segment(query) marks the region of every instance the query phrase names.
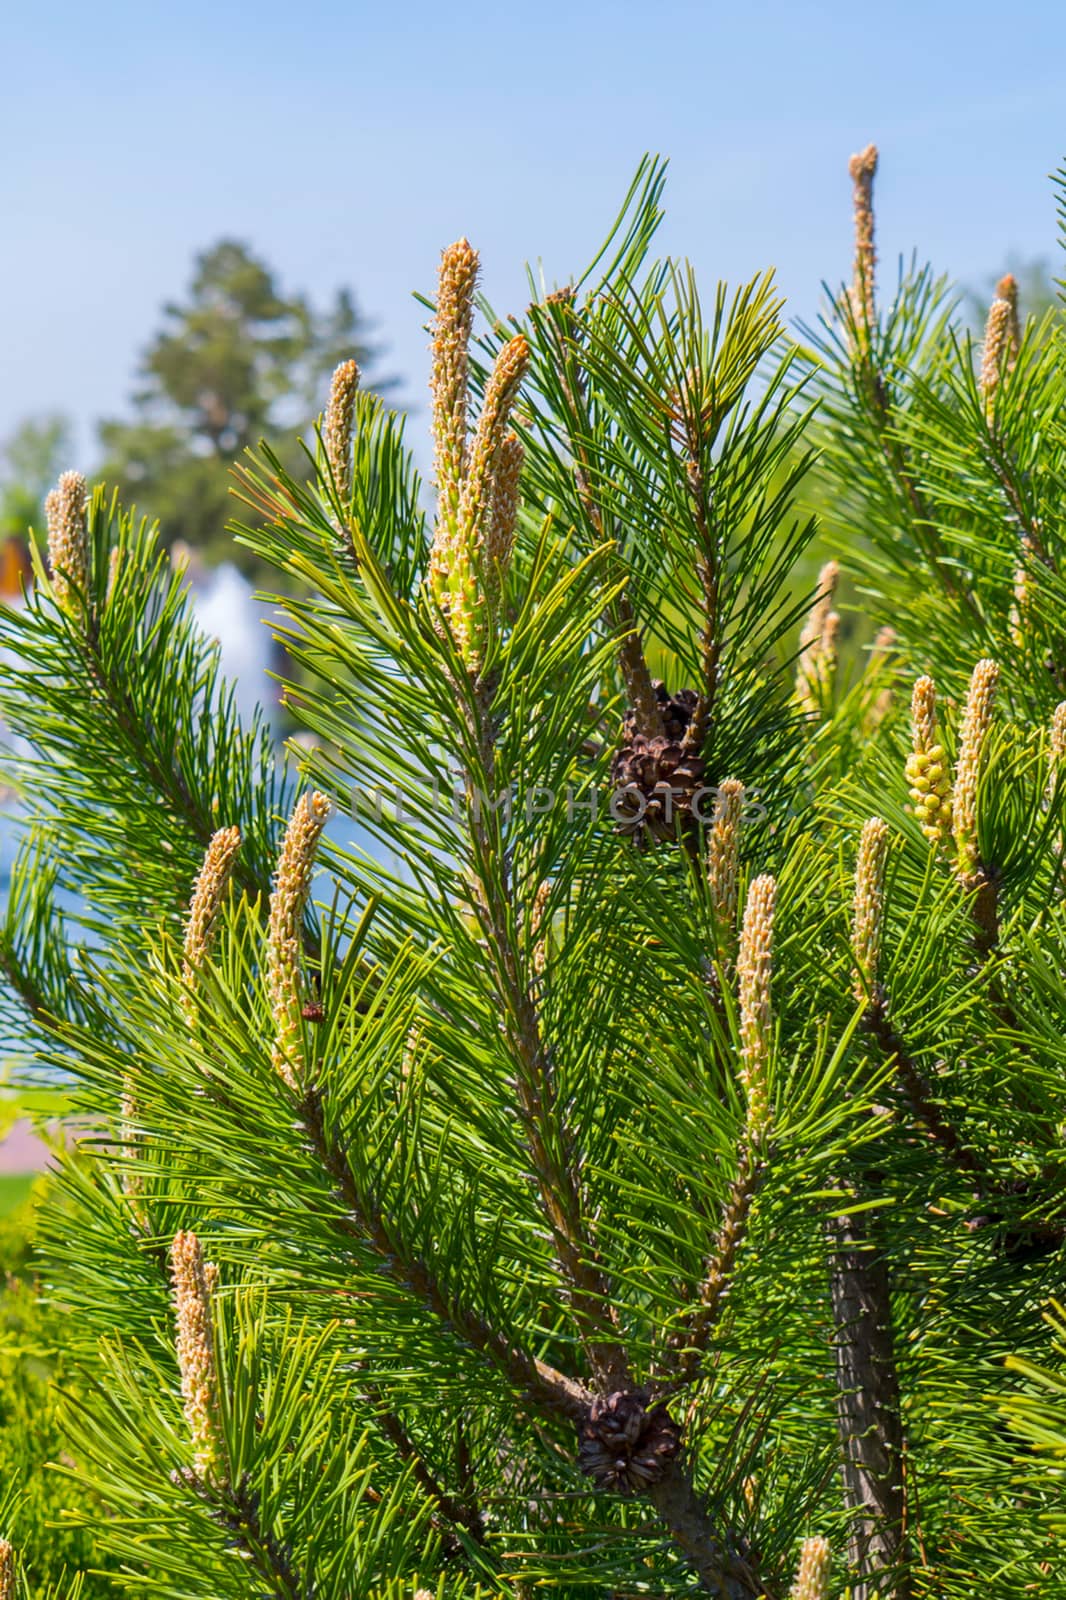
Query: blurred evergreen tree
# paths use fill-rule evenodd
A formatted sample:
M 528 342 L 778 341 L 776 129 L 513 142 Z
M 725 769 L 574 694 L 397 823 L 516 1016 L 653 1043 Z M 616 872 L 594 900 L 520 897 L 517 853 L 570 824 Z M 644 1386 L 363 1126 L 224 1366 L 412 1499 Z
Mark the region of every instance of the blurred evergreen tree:
M 295 465 L 298 449 L 290 436 L 319 410 L 327 377 L 340 360 L 354 356 L 365 374 L 379 353 L 367 340 L 367 326 L 348 290 L 339 289 L 330 308 L 318 311 L 303 294 L 286 295 L 279 286 L 275 273 L 243 243 L 225 238 L 197 257 L 187 301 L 164 307 L 164 324 L 147 348 L 141 367 L 142 386 L 133 394 L 131 419 L 105 421 L 98 430 L 104 451 L 103 476 L 158 522 L 166 545 L 179 538 L 202 551 L 208 559 L 234 558 L 249 566 L 224 529 L 231 513 L 229 467 L 249 448 L 265 438 Z
M 45 494 L 68 461 L 71 441 L 69 421 L 59 413 L 24 420 L 10 437 L 0 444 L 0 537 L 24 536 L 28 526 L 42 526 L 41 510 Z

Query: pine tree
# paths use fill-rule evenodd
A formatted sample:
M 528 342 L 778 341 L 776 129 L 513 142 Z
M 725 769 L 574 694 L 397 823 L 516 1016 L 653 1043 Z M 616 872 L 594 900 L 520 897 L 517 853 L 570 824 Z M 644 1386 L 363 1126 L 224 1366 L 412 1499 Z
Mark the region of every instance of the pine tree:
M 272 270 L 239 241 L 224 238 L 197 256 L 186 302 L 164 307 L 165 322 L 144 353 L 131 419 L 105 421 L 100 428 L 105 477 L 158 523 L 166 544 L 178 539 L 207 552 L 211 560 L 241 558 L 224 530 L 232 511 L 228 471 L 244 452 L 267 437 L 296 466 L 300 454 L 292 449 L 292 430 L 314 415 L 334 366 L 343 357 L 355 355 L 368 372 L 378 353 L 349 291 L 340 289 L 328 309 L 318 310 L 303 294 L 285 294 Z
M 790 340 L 769 275 L 704 304 L 688 267 L 652 258 L 664 171 L 645 162 L 603 249 L 587 272 L 506 320 L 477 298 L 478 256 L 465 239 L 444 250 L 431 328 L 435 506 L 426 511 L 399 421 L 343 362 L 301 474 L 266 447 L 240 474 L 246 544 L 278 571 L 302 744 L 277 759 L 261 726 L 243 730 L 151 531 L 72 473 L 56 489 L 30 603 L 1 617 L 0 709 L 32 753 L 20 762 L 29 823 L 0 945 L 13 1012 L 39 1063 L 77 1083 L 77 1135 L 49 1224 L 51 1285 L 85 1381 L 67 1410 L 71 1462 L 105 1507 L 93 1535 L 134 1594 L 289 1597 L 568 1596 L 968 1597 L 1066 1594 L 1054 1527 L 1059 1481 L 1029 1449 L 1053 1342 L 1041 1313 L 1062 1288 L 1064 1207 L 1062 688 L 1063 331 L 1024 325 L 1010 292 L 999 295 L 979 359 L 928 271 L 910 272 L 885 310 L 878 303 L 871 147 L 853 159 L 856 265 L 814 348 Z M 879 639 L 859 682 L 841 679 L 833 565 L 797 607 L 789 578 L 816 530 L 796 509 L 816 449 L 832 479 L 840 568 L 857 575 Z M 15 1551 L 0 1549 L 0 1594 L 13 1587 Z M 353 811 L 376 845 L 351 844 Z

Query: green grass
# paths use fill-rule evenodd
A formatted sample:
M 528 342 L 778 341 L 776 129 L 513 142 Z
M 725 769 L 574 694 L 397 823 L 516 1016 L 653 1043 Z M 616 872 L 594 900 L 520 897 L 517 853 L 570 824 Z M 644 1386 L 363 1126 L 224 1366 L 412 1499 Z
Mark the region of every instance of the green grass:
M 0 1217 L 9 1215 L 25 1202 L 29 1195 L 34 1181 L 34 1173 L 24 1174 L 0 1174 Z

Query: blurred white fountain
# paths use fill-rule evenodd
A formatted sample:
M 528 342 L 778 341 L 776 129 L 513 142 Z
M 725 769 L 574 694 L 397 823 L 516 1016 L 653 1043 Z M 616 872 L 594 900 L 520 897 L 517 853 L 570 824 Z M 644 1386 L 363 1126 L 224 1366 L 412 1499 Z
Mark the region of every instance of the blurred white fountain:
M 248 723 L 258 703 L 276 728 L 277 721 L 278 685 L 267 675 L 278 663 L 278 648 L 273 640 L 272 627 L 277 615 L 275 609 L 256 600 L 252 586 L 234 564 L 228 562 L 209 569 L 189 547 L 177 543 L 172 553 L 175 564 L 183 567 L 190 586 L 192 604 L 197 623 L 207 636 L 219 642 L 222 675 L 235 687 L 236 703 L 243 722 Z

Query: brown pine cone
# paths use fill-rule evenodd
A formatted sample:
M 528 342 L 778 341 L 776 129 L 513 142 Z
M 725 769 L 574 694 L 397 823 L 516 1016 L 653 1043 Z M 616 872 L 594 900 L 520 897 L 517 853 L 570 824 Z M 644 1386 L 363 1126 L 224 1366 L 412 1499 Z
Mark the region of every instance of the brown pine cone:
M 601 1487 L 623 1493 L 641 1493 L 664 1477 L 680 1446 L 680 1430 L 663 1404 L 646 1410 L 647 1393 L 620 1391 L 593 1401 L 586 1418 L 578 1427 L 580 1469 Z
M 684 751 L 681 744 L 658 737 L 650 739 L 638 735 L 619 751 L 612 766 L 613 796 L 613 814 L 621 832 L 640 841 L 674 839 L 679 816 L 683 827 L 687 826 L 691 815 L 693 796 L 702 786 L 705 768 L 701 758 Z
M 621 832 L 643 846 L 651 841 L 676 838 L 679 819 L 682 829 L 690 826 L 693 798 L 703 784 L 705 766 L 697 751 L 686 749 L 684 741 L 699 697 L 693 690 L 683 689 L 671 697 L 661 681 L 653 684 L 663 718 L 664 734 L 651 737 L 637 733 L 632 712 L 624 717 L 621 749 L 617 751 L 612 766 L 612 814 Z
M 680 742 L 689 726 L 698 700 L 696 690 L 682 689 L 671 697 L 663 681 L 655 680 L 652 684 L 663 720 L 665 738 L 670 742 Z M 630 710 L 623 719 L 623 743 L 630 743 L 636 731 L 633 714 Z

